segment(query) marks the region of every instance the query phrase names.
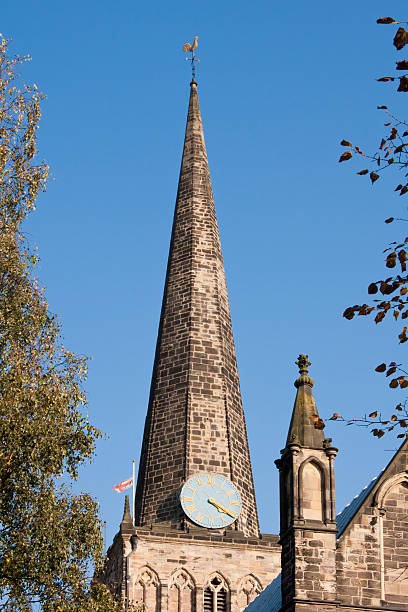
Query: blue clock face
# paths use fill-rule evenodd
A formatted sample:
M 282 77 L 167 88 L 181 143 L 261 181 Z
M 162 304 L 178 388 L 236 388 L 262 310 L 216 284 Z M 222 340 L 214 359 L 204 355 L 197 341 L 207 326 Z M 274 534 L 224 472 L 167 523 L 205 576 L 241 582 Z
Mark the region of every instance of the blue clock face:
M 188 517 L 197 524 L 203 527 L 210 528 L 223 528 L 233 523 L 238 517 L 240 513 L 242 504 L 240 495 L 238 489 L 224 476 L 214 473 L 201 473 L 189 478 L 183 486 L 180 495 L 180 499 L 183 510 Z

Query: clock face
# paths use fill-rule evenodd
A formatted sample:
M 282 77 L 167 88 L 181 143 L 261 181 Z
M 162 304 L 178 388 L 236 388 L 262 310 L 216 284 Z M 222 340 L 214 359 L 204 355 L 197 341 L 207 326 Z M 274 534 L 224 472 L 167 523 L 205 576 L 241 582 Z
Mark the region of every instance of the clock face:
M 203 527 L 210 528 L 222 528 L 231 524 L 237 519 L 240 513 L 242 504 L 240 495 L 238 489 L 224 476 L 214 473 L 201 473 L 189 478 L 183 486 L 180 495 L 180 499 L 183 510 L 188 517 L 197 524 Z

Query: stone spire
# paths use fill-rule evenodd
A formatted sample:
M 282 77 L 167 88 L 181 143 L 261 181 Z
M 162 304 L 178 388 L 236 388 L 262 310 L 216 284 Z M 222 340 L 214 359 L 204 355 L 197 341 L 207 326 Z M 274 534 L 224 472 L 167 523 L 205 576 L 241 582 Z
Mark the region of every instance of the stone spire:
M 299 367 L 300 377 L 296 379 L 294 384 L 297 389 L 297 392 L 287 439 L 287 446 L 294 443 L 303 446 L 319 449 L 323 447 L 323 441 L 325 437 L 322 430 L 315 427 L 316 422 L 319 417 L 312 389 L 314 385 L 314 381 L 308 375 L 308 368 L 311 364 L 308 359 L 308 355 L 300 354 L 296 363 Z
M 245 422 L 242 404 L 223 262 L 197 92 L 197 82 L 190 83 L 190 96 L 186 129 L 165 285 L 148 409 L 140 461 L 135 504 L 136 526 L 168 521 L 181 524 L 183 515 L 179 502 L 179 489 L 189 476 L 202 472 L 218 472 L 233 481 L 241 493 L 243 509 L 235 527 L 247 535 L 259 535 L 258 520 Z

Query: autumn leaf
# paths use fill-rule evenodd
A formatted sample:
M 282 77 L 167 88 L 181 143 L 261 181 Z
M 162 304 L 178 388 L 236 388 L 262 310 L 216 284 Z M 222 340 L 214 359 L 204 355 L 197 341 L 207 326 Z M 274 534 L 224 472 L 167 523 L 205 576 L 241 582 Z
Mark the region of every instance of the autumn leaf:
M 349 160 L 351 157 L 352 159 L 352 152 L 350 151 L 346 151 L 340 156 L 339 161 L 339 162 L 343 162 Z
M 362 170 L 356 173 L 359 175 L 364 175 L 368 174 L 369 170 L 367 169 L 363 169 L 365 170 Z
M 343 317 L 349 320 L 351 320 L 355 315 L 354 310 L 350 307 L 346 309 L 343 314 Z
M 376 373 L 377 372 L 385 372 L 386 368 L 387 367 L 385 363 L 383 363 L 379 365 L 375 368 Z
M 408 68 L 408 60 L 404 60 L 400 61 L 397 61 L 396 64 L 396 69 L 399 70 L 407 70 Z
M 401 50 L 408 42 L 408 32 L 402 27 L 400 27 L 397 31 L 393 41 L 394 46 L 398 49 L 396 50 Z
M 397 91 L 402 92 L 407 92 L 408 90 L 408 77 L 406 76 L 402 76 L 404 77 L 400 77 L 400 83 L 398 88 Z
M 384 281 L 380 283 L 380 292 L 384 295 L 388 295 L 393 292 L 393 286 Z
M 340 143 L 341 146 L 346 146 L 352 148 L 352 144 L 348 141 L 343 139 Z
M 378 312 L 374 320 L 376 324 L 380 323 L 384 318 L 386 314 L 384 311 L 380 311 L 382 312 Z
M 341 418 L 341 415 L 337 413 L 334 413 L 330 419 L 328 420 L 338 420 L 336 419 Z
M 371 172 L 370 175 L 370 177 L 372 184 L 377 180 L 380 178 L 379 175 L 374 172 Z
M 383 18 L 378 18 L 376 22 L 378 24 L 390 24 L 395 23 L 395 20 L 391 17 L 381 17 Z
M 395 373 L 397 368 L 395 366 L 390 368 L 389 368 L 386 374 L 387 378 L 390 375 Z
M 368 294 L 376 294 L 378 291 L 378 287 L 376 283 L 371 283 L 368 287 Z
M 393 77 L 382 77 L 377 79 L 378 82 L 386 82 L 393 81 L 396 79 Z
M 376 418 L 378 414 L 378 411 L 375 411 L 369 414 L 369 418 Z
M 389 254 L 386 259 L 386 267 L 388 268 L 392 268 L 396 266 L 396 262 L 397 256 L 396 252 L 393 252 Z
M 322 430 L 325 428 L 325 424 L 322 418 L 318 417 L 319 418 L 314 419 L 314 428 L 318 430 Z
M 387 110 L 389 108 L 385 105 L 380 105 L 382 106 L 377 106 L 377 109 L 383 110 Z
M 391 217 L 387 219 L 386 218 L 385 223 L 387 223 L 387 224 L 392 222 L 394 221 L 394 217 Z

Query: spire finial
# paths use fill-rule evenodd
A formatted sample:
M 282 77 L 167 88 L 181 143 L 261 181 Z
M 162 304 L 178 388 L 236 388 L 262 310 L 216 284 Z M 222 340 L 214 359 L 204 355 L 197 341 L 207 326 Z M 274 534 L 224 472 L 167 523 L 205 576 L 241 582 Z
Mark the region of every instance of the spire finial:
M 299 368 L 300 376 L 294 383 L 297 388 L 301 385 L 307 383 L 313 386 L 315 382 L 308 376 L 308 372 L 309 372 L 308 368 L 311 364 L 307 354 L 300 354 L 297 361 L 295 363 Z
M 311 363 L 308 358 L 308 355 L 304 354 L 300 354 L 297 361 L 295 362 L 297 366 L 298 364 L 300 374 L 308 374 L 308 368 L 311 364 Z
M 191 61 L 192 65 L 192 79 L 191 83 L 196 83 L 195 78 L 195 71 L 196 67 L 195 62 L 199 63 L 199 59 L 195 57 L 195 51 L 198 45 L 198 36 L 195 36 L 192 44 L 186 43 L 183 46 L 183 51 L 186 52 L 191 53 L 191 57 L 187 57 L 185 61 Z

